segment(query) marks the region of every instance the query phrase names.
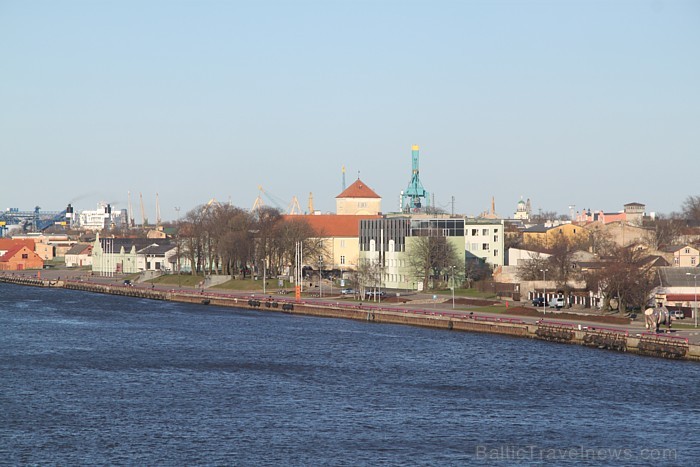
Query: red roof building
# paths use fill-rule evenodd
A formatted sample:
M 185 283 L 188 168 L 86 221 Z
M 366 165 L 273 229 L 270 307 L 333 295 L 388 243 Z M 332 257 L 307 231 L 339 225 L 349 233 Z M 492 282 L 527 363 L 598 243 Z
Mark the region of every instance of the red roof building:
M 377 194 L 363 182 L 359 178 L 340 194 L 336 198 L 336 215 L 378 215 L 381 211 L 381 197 Z
M 316 232 L 317 238 L 321 241 L 324 252 L 323 257 L 323 269 L 345 271 L 357 268 L 359 253 L 359 229 L 361 220 L 382 218 L 380 215 L 339 215 L 328 214 L 324 215 L 309 215 L 305 216 L 291 215 L 283 216 L 287 220 L 302 218 Z M 318 257 L 313 260 L 304 260 L 305 264 L 318 268 Z
M 44 262 L 41 257 L 31 250 L 25 245 L 15 245 L 6 251 L 0 258 L 0 270 L 9 271 L 18 271 L 28 269 L 43 269 Z

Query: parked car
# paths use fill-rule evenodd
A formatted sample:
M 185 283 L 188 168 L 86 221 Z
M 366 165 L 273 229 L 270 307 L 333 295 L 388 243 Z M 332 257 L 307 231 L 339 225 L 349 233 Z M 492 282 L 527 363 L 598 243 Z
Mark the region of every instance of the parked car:
M 352 288 L 345 288 L 341 290 L 341 294 L 344 295 L 353 295 L 357 292 Z
M 672 313 L 672 318 L 677 319 L 684 319 L 685 317 L 685 315 L 683 311 L 681 310 L 674 310 Z
M 133 286 L 133 285 L 132 281 L 127 279 L 128 280 L 124 280 L 123 285 L 126 286 Z
M 386 292 L 384 291 L 377 291 L 367 290 L 364 295 L 368 298 L 380 297 L 382 298 L 386 296 Z
M 564 307 L 565 305 L 565 299 L 562 297 L 555 297 L 551 299 L 549 304 L 549 308 L 555 308 L 558 310 Z
M 532 300 L 532 305 L 537 307 L 541 307 L 544 306 L 545 302 L 544 298 L 542 297 L 536 297 L 536 298 Z

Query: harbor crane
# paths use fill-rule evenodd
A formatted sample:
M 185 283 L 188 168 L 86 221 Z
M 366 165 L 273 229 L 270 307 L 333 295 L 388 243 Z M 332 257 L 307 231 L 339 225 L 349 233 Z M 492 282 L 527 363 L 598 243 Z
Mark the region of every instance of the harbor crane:
M 250 211 L 256 211 L 267 205 L 266 204 L 263 197 L 268 200 L 272 207 L 278 209 L 282 212 L 285 212 L 291 215 L 298 214 L 302 214 L 302 212 L 297 198 L 295 195 L 285 209 L 284 202 L 267 191 L 260 185 L 258 187 L 259 192 Z

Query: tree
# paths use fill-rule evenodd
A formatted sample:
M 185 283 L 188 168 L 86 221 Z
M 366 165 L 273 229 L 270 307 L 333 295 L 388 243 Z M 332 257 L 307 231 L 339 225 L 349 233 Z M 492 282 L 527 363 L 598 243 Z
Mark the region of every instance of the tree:
M 700 195 L 691 196 L 686 197 L 683 203 L 682 208 L 682 213 L 684 217 L 688 220 L 700 221 Z
M 424 290 L 428 288 L 430 279 L 439 279 L 443 277 L 447 277 L 453 266 L 456 274 L 463 275 L 464 269 L 464 257 L 459 255 L 453 244 L 448 241 L 447 237 L 441 236 L 419 236 L 413 237 L 407 252 L 409 266 L 415 277 L 423 283 Z
M 605 266 L 599 270 L 586 274 L 586 281 L 589 288 L 600 292 L 603 297 L 603 309 L 608 310 L 612 309 L 611 302 L 614 299 L 618 301 L 618 310 L 623 313 L 629 308 L 641 308 L 645 307 L 651 293 L 657 283 L 650 257 L 640 249 L 632 248 L 618 247 L 610 258 L 605 262 Z
M 559 214 L 554 211 L 541 211 L 531 216 L 531 221 L 540 224 L 550 221 L 553 221 L 559 218 Z
M 658 249 L 663 246 L 675 244 L 681 238 L 682 230 L 685 225 L 685 222 L 679 219 L 671 217 L 667 217 L 659 214 L 653 221 L 647 223 L 644 225 L 652 230 L 648 240 L 650 244 L 654 249 Z

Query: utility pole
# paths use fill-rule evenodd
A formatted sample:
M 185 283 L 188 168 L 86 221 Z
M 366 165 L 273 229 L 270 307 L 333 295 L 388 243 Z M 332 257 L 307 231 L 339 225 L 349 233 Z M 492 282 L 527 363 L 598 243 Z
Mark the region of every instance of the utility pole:
M 547 304 L 546 293 L 546 273 L 549 269 L 542 269 L 541 272 L 543 272 L 543 286 L 544 292 L 543 311 L 543 315 L 546 315 L 546 308 Z

